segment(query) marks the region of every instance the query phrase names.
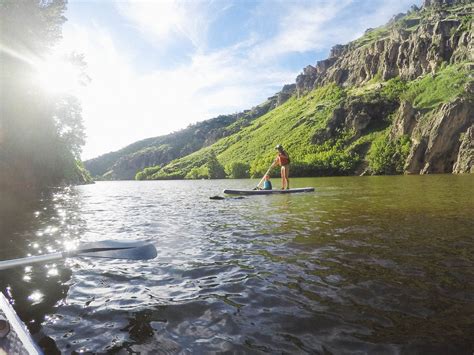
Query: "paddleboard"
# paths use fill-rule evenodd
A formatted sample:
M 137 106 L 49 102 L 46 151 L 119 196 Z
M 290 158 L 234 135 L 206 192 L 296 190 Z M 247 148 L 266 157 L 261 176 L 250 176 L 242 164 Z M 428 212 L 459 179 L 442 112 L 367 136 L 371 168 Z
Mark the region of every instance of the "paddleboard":
M 282 194 L 297 193 L 310 192 L 314 192 L 315 189 L 312 187 L 306 187 L 304 188 L 296 188 L 285 190 L 277 190 L 279 189 L 271 190 L 260 190 L 238 189 L 226 189 L 222 192 L 226 194 L 237 195 L 261 195 Z
M 4 295 L 0 291 L 0 354 L 15 354 L 22 355 L 26 354 L 33 355 L 38 355 L 43 353 L 34 342 L 27 328 L 18 316 L 13 308 Z

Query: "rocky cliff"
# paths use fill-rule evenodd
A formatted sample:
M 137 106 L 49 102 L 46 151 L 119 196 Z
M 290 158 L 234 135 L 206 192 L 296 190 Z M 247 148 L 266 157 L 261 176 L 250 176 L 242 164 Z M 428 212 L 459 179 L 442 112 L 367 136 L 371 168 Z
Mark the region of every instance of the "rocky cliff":
M 377 77 L 385 81 L 398 76 L 405 80 L 412 80 L 428 73 L 434 73 L 442 63 L 453 63 L 465 61 L 474 61 L 474 50 L 472 25 L 468 22 L 472 21 L 472 5 L 470 1 L 460 0 L 427 0 L 422 9 L 413 8 L 409 13 L 394 16 L 388 24 L 379 28 L 367 30 L 365 36 L 346 45 L 337 45 L 332 48 L 329 58 L 318 62 L 314 66 L 308 65 L 296 79 L 296 90 L 300 95 L 319 86 L 332 82 L 345 86 L 361 85 Z
M 337 45 L 332 48 L 328 59 L 317 62 L 315 66 L 307 66 L 296 80 L 296 93 L 301 96 L 316 88 L 332 82 L 345 87 L 362 86 L 373 81 L 381 81 L 381 87 L 387 81 L 393 78 L 399 78 L 405 81 L 412 81 L 427 75 L 436 76 L 436 72 L 446 64 L 466 63 L 468 76 L 472 79 L 474 71 L 474 49 L 472 20 L 473 4 L 470 0 L 425 0 L 422 9 L 414 7 L 408 13 L 394 16 L 388 24 L 379 28 L 367 30 L 365 36 L 346 45 Z M 457 98 L 453 101 L 431 111 L 414 109 L 409 102 L 402 102 L 396 116 L 390 136 L 392 140 L 404 135 L 409 135 L 413 144 L 405 165 L 405 173 L 442 173 L 451 172 L 460 173 L 473 171 L 472 135 L 474 119 L 473 99 L 474 93 L 472 81 L 466 84 L 464 99 Z M 346 102 L 336 111 L 327 128 L 325 138 L 330 137 L 335 125 L 341 127 L 352 128 L 359 132 L 378 117 L 387 117 L 398 103 L 380 101 L 375 105 L 379 109 L 374 111 L 374 103 L 360 105 L 354 108 L 354 103 Z

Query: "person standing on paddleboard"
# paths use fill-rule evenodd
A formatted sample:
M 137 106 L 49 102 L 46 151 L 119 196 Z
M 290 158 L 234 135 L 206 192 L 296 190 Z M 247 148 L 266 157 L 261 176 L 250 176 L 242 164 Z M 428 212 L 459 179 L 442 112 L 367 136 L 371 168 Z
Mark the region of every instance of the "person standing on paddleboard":
M 281 169 L 282 189 L 289 189 L 289 169 L 290 159 L 288 154 L 280 144 L 279 144 L 274 148 L 279 151 L 278 152 L 277 156 L 274 161 L 273 165 L 280 165 Z

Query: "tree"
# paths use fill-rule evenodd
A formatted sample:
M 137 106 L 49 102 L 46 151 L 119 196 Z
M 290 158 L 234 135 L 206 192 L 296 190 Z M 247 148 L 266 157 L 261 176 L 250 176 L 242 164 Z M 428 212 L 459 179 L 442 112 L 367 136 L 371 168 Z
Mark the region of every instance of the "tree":
M 57 102 L 55 109 L 54 116 L 55 124 L 58 136 L 65 145 L 65 148 L 73 154 L 76 159 L 80 159 L 80 155 L 82 150 L 82 147 L 85 143 L 85 134 L 82 116 L 82 109 L 80 103 L 76 97 L 67 95 Z
M 219 162 L 214 152 L 210 152 L 208 157 L 207 160 L 206 166 L 208 170 L 210 180 L 211 179 L 221 179 L 225 178 L 225 172 L 223 167 Z
M 225 167 L 225 170 L 228 177 L 239 179 L 237 178 L 248 178 L 249 176 L 249 170 L 250 168 L 249 164 L 244 163 L 240 162 L 232 162 Z
M 76 162 L 79 157 L 85 138 L 80 105 L 76 98 L 65 96 L 51 96 L 34 84 L 34 78 L 41 69 L 41 63 L 57 40 L 61 38 L 61 28 L 66 19 L 63 15 L 66 9 L 66 0 L 27 0 L 23 1 L 0 1 L 0 68 L 0 100 L 2 104 L 0 108 L 0 187 L 2 191 L 14 188 L 37 188 L 75 180 L 84 174 Z M 82 56 L 72 55 L 69 60 L 84 69 L 85 65 Z
M 208 179 L 210 178 L 209 174 L 209 170 L 206 165 L 204 165 L 200 167 L 195 167 L 193 168 L 186 174 L 185 179 Z

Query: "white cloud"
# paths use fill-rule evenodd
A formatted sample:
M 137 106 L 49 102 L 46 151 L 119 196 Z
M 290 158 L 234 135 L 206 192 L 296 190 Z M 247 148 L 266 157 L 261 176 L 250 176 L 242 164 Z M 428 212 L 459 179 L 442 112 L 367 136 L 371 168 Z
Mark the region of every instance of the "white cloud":
M 106 30 L 96 25 L 88 28 L 71 25 L 64 34 L 64 40 L 59 49 L 66 52 L 74 50 L 84 54 L 88 65 L 87 73 L 91 79 L 90 84 L 78 93 L 82 104 L 84 121 L 88 138 L 82 157 L 86 159 L 123 147 L 137 140 L 168 133 L 185 127 L 189 124 L 221 114 L 236 112 L 262 102 L 266 97 L 274 93 L 281 84 L 294 79 L 296 73 L 289 71 L 280 71 L 274 68 L 256 66 L 239 54 L 248 44 L 244 43 L 207 54 L 199 53 L 193 55 L 189 64 L 166 70 L 156 70 L 143 73 L 119 46 Z
M 364 5 L 370 5 L 370 11 L 364 11 L 362 7 L 363 3 L 352 0 L 340 0 L 336 1 L 283 2 L 284 7 L 281 11 L 284 15 L 278 19 L 278 33 L 271 38 L 267 39 L 253 49 L 252 55 L 262 61 L 268 61 L 292 53 L 301 53 L 329 48 L 336 44 L 344 44 L 361 36 L 368 27 L 376 27 L 384 24 L 394 15 L 400 12 L 405 12 L 414 3 L 421 5 L 421 0 L 400 0 L 396 1 L 370 0 Z M 344 18 L 340 16 L 344 12 L 351 12 Z
M 291 3 L 285 10 L 285 15 L 280 19 L 278 33 L 273 37 L 254 49 L 254 56 L 262 60 L 268 60 L 288 53 L 303 52 L 322 49 L 337 40 L 332 22 L 337 16 L 342 9 L 350 4 L 353 0 L 342 0 L 331 2 L 302 3 Z
M 204 1 L 164 0 L 151 0 L 145 1 L 129 0 L 117 3 L 117 7 L 121 15 L 133 26 L 137 28 L 154 43 L 158 45 L 162 43 L 171 41 L 178 36 L 183 36 L 189 40 L 195 47 L 200 48 L 205 47 L 207 34 L 209 27 L 220 12 L 227 10 L 227 5 L 223 2 Z

